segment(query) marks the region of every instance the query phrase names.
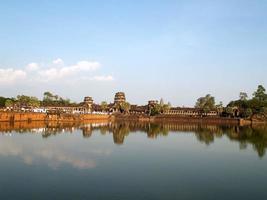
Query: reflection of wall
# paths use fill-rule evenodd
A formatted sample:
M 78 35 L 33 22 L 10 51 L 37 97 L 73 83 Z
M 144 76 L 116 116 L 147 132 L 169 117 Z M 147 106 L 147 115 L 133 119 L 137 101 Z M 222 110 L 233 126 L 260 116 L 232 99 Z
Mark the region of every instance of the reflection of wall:
M 264 156 L 267 146 L 267 126 L 260 127 L 256 126 L 251 127 L 249 126 L 245 127 L 225 125 L 222 126 L 209 124 L 199 124 L 167 122 L 169 123 L 148 123 L 144 122 L 140 123 L 132 122 L 123 122 L 111 123 L 108 121 L 101 121 L 104 123 L 99 123 L 99 121 L 95 121 L 92 123 L 68 122 L 60 122 L 54 121 L 50 122 L 36 121 L 30 122 L 17 122 L 13 123 L 5 122 L 0 122 L 0 132 L 8 132 L 15 131 L 19 133 L 40 133 L 44 138 L 66 132 L 72 132 L 75 130 L 81 130 L 84 137 L 90 137 L 95 130 L 99 130 L 102 135 L 113 133 L 113 140 L 115 144 L 123 144 L 127 136 L 136 132 L 142 132 L 146 134 L 148 138 L 156 138 L 159 136 L 168 136 L 169 133 L 176 134 L 183 133 L 194 134 L 199 142 L 204 143 L 208 145 L 214 142 L 215 138 L 219 138 L 224 135 L 228 137 L 229 139 L 240 143 L 240 147 L 245 148 L 250 143 L 257 152 L 260 157 Z

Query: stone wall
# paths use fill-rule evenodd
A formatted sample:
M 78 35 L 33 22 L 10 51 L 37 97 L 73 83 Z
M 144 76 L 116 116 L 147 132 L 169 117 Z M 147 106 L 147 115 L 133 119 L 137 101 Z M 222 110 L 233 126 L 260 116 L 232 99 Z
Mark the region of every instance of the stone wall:
M 31 121 L 76 121 L 95 120 L 107 120 L 109 119 L 109 115 L 88 114 L 53 114 L 39 113 L 35 113 L 11 112 L 0 112 L 0 122 L 11 122 L 26 121 L 30 122 Z

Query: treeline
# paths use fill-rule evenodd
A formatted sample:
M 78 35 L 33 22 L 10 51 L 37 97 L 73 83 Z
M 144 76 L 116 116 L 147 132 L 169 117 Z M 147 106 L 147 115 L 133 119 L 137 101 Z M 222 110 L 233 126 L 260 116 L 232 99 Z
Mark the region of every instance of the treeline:
M 215 98 L 209 94 L 204 97 L 202 97 L 198 98 L 196 104 L 195 103 L 195 108 L 202 110 L 203 113 L 206 113 L 212 110 L 215 110 L 223 116 L 235 116 L 235 112 L 237 111 L 238 112 L 238 116 L 244 118 L 250 118 L 254 115 L 260 116 L 266 118 L 267 118 L 267 96 L 265 88 L 261 85 L 259 85 L 256 91 L 253 93 L 252 98 L 248 99 L 248 94 L 245 92 L 240 92 L 238 100 L 231 101 L 225 108 L 222 103 L 222 102 L 216 105 L 215 102 Z
M 253 92 L 252 98 L 248 98 L 248 94 L 245 92 L 240 92 L 238 100 L 231 101 L 228 105 L 224 107 L 222 103 L 216 104 L 215 102 L 215 98 L 209 94 L 203 97 L 198 98 L 195 105 L 195 108 L 200 110 L 204 115 L 209 112 L 215 110 L 222 116 L 228 116 L 237 117 L 237 112 L 239 117 L 246 118 L 250 118 L 255 115 L 266 118 L 267 120 L 267 98 L 266 89 L 260 84 L 254 93 Z M 23 95 L 19 95 L 15 98 L 10 98 L 0 97 L 0 107 L 10 107 L 14 108 L 48 106 L 74 106 L 79 104 L 70 101 L 67 97 L 66 99 L 59 96 L 50 92 L 44 92 L 42 101 L 36 97 Z M 156 115 L 161 114 L 167 111 L 172 107 L 170 103 L 165 104 L 162 98 L 159 103 L 154 105 L 149 111 L 149 115 Z M 128 113 L 131 108 L 130 103 L 124 102 L 116 105 L 116 109 L 122 113 Z M 108 111 L 109 108 L 107 102 L 102 102 L 100 106 L 103 111 Z
M 232 101 L 229 103 L 227 107 L 238 107 L 240 111 L 240 116 L 243 117 L 250 117 L 255 114 L 258 115 L 262 115 L 263 117 L 267 117 L 267 98 L 266 89 L 261 85 L 259 85 L 257 89 L 253 94 L 252 98 L 249 99 L 247 93 L 243 92 L 240 92 L 240 97 L 238 100 Z
M 0 107 L 18 108 L 27 107 L 31 107 L 50 106 L 65 106 L 78 105 L 74 102 L 71 102 L 69 98 L 65 99 L 57 95 L 50 92 L 44 92 L 42 100 L 38 99 L 37 97 L 24 95 L 19 95 L 15 98 L 12 98 L 0 97 Z

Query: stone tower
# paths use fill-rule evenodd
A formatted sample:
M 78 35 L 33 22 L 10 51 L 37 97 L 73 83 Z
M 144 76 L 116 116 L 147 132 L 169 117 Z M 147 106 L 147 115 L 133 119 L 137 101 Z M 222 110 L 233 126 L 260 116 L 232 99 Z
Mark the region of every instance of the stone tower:
M 89 113 L 93 111 L 92 109 L 93 105 L 93 101 L 92 97 L 87 97 L 89 96 L 85 97 L 84 98 L 84 105 L 86 109 L 86 112 L 90 112 Z
M 115 95 L 114 102 L 115 105 L 120 104 L 126 102 L 126 100 L 125 93 L 121 92 L 117 92 Z

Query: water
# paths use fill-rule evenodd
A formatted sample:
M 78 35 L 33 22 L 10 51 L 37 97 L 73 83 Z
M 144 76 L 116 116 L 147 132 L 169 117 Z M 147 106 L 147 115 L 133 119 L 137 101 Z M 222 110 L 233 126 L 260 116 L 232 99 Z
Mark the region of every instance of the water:
M 267 193 L 267 160 L 266 156 L 267 140 L 267 127 L 244 127 L 165 123 L 159 124 L 137 123 L 110 123 L 106 122 L 82 124 L 45 124 L 36 122 L 31 124 L 23 123 L 12 124 L 6 123 L 0 123 L 0 199 L 133 199 L 144 199 L 148 200 L 169 199 L 266 199 Z

